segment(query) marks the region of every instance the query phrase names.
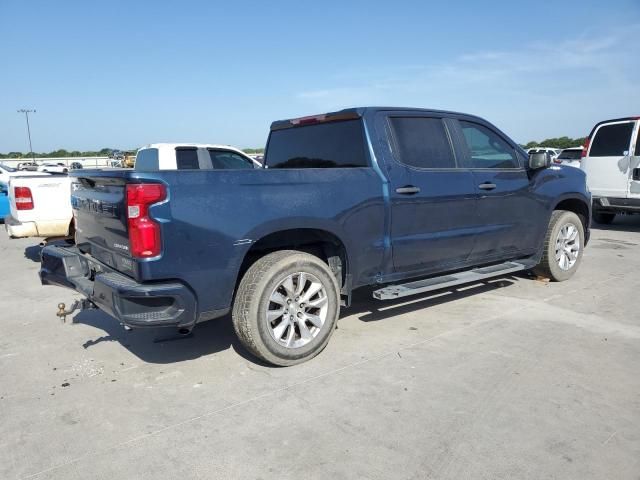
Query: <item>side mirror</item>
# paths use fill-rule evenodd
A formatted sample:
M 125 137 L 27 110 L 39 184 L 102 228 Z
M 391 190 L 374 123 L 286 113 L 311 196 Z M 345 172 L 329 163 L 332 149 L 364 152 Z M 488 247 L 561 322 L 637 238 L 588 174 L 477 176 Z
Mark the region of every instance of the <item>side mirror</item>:
M 551 163 L 551 156 L 547 153 L 541 152 L 539 153 L 531 153 L 529 156 L 529 169 L 535 170 L 549 167 Z

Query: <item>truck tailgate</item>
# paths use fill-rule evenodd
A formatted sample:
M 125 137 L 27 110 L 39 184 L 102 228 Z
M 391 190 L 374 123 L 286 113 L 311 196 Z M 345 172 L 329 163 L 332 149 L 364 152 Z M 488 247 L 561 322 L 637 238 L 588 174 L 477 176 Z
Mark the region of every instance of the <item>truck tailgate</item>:
M 76 227 L 76 243 L 81 251 L 90 255 L 107 265 L 123 273 L 134 276 L 134 265 L 129 250 L 129 240 L 127 228 L 126 193 L 127 174 L 123 175 L 121 171 L 88 171 L 75 174 L 76 178 L 72 186 L 71 201 Z
M 64 228 L 68 227 L 71 220 L 70 191 L 70 180 L 67 176 L 47 175 L 40 176 L 19 176 L 11 177 L 9 185 L 10 189 L 10 202 L 11 216 L 20 222 L 65 221 Z M 15 187 L 25 187 L 29 189 L 33 203 L 33 208 L 29 209 L 18 210 L 15 201 Z

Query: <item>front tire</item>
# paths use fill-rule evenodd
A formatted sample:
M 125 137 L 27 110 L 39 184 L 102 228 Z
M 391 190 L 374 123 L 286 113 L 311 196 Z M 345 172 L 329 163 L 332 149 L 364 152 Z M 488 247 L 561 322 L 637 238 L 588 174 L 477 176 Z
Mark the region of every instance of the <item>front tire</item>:
M 333 333 L 339 314 L 339 289 L 338 282 L 326 263 L 313 255 L 293 250 L 284 250 L 271 253 L 256 261 L 245 273 L 237 290 L 232 313 L 233 325 L 238 338 L 249 352 L 268 363 L 279 366 L 288 366 L 301 363 L 312 358 L 324 349 Z
M 557 210 L 552 213 L 545 238 L 543 254 L 539 264 L 533 268 L 533 272 L 538 275 L 556 281 L 564 281 L 572 277 L 580 264 L 584 248 L 584 227 L 579 217 L 574 212 Z

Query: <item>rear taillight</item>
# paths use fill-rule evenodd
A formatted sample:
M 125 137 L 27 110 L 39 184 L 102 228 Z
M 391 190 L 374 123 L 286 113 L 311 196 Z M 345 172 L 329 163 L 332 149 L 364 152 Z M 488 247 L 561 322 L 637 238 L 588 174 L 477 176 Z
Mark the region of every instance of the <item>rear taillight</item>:
M 166 190 L 163 184 L 130 184 L 126 186 L 127 209 L 130 249 L 132 256 L 144 258 L 153 257 L 159 255 L 161 251 L 161 236 L 159 223 L 149 217 L 149 205 L 160 202 L 166 198 Z
M 16 205 L 16 210 L 30 210 L 34 209 L 34 204 L 31 191 L 29 187 L 15 187 L 14 192 L 14 197 Z
M 586 158 L 590 143 L 590 138 L 586 136 L 581 154 L 581 158 Z

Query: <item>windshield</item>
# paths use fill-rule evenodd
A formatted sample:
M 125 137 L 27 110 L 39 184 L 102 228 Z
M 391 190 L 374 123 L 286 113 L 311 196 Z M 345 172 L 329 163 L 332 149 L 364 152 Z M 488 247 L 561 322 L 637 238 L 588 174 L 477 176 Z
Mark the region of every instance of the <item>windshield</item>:
M 13 168 L 6 165 L 2 163 L 0 163 L 0 170 L 3 170 L 7 172 L 14 172 L 17 170 Z
M 563 150 L 558 157 L 559 159 L 568 160 L 579 160 L 581 157 L 582 149 L 578 149 L 580 150 Z

